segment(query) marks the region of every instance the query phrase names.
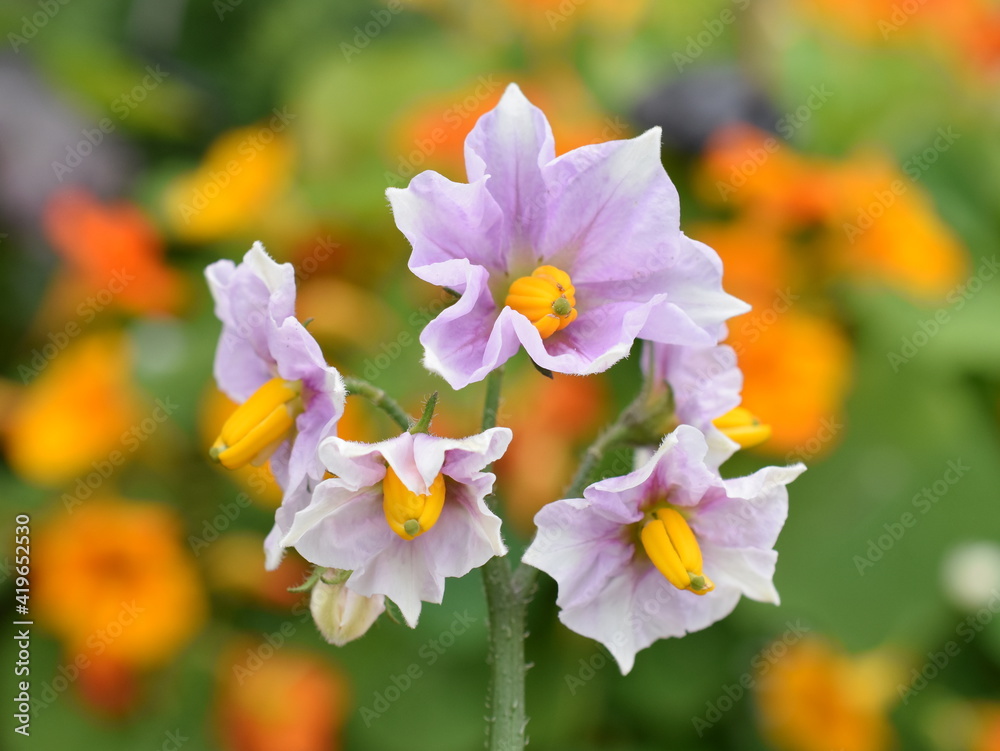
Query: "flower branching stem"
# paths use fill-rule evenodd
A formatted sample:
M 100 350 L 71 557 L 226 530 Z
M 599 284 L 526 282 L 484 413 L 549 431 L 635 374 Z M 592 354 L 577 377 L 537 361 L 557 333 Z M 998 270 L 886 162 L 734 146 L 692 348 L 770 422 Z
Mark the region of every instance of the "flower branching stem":
M 487 702 L 487 748 L 491 751 L 521 751 L 525 748 L 527 719 L 525 704 L 525 619 L 527 607 L 535 591 L 537 570 L 524 564 L 512 566 L 508 557 L 494 557 L 482 567 L 489 626 L 488 657 L 491 673 Z M 641 397 L 621 413 L 615 422 L 606 428 L 586 451 L 579 467 L 564 497 L 571 498 L 580 497 L 609 450 L 615 446 L 634 439 L 643 419 L 645 400 Z M 348 393 L 366 398 L 384 412 L 403 430 L 409 430 L 417 423 L 401 406 L 381 389 L 362 379 L 345 377 Z M 497 425 L 503 372 L 501 367 L 488 375 L 482 427 L 485 431 Z
M 389 396 L 381 389 L 362 379 L 351 377 L 345 377 L 344 379 L 347 390 L 350 394 L 364 397 L 377 407 L 383 411 L 401 428 L 405 431 L 410 429 L 414 422 L 401 405 Z
M 487 748 L 491 751 L 523 751 L 526 741 L 525 677 L 526 667 L 524 658 L 525 614 L 535 590 L 537 569 L 522 563 L 512 567 L 507 557 L 494 557 L 482 567 L 486 594 L 489 630 L 489 648 L 488 657 L 491 667 L 491 678 L 487 706 Z M 621 413 L 614 423 L 607 427 L 587 450 L 564 498 L 580 497 L 609 450 L 622 443 L 633 441 L 643 435 L 648 415 L 648 395 L 642 392 L 633 403 Z M 483 430 L 495 427 L 500 400 L 502 368 L 492 372 L 488 378 L 483 423 Z

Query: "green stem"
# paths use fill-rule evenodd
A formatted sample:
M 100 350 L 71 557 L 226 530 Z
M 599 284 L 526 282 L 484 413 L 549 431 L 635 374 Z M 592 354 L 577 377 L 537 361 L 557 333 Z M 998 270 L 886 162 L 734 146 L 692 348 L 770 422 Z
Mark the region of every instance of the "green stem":
M 605 428 L 585 452 L 580 464 L 569 486 L 562 497 L 572 499 L 582 497 L 584 490 L 591 482 L 594 471 L 610 449 L 634 436 L 637 424 L 642 418 L 645 395 L 641 393 L 633 403 L 621 412 L 615 422 Z M 529 601 L 533 593 L 538 571 L 533 567 L 521 563 L 513 572 L 512 581 L 514 589 L 522 594 Z
M 421 417 L 408 431 L 413 434 L 422 433 L 429 433 L 430 427 L 438 400 L 438 392 L 434 391 L 428 398 L 425 404 Z
M 363 396 L 388 415 L 402 430 L 408 430 L 415 422 L 399 404 L 381 389 L 366 381 L 355 377 L 345 377 L 344 379 L 347 390 L 351 395 Z
M 621 413 L 616 421 L 604 429 L 586 451 L 568 489 L 562 497 L 569 498 L 579 498 L 586 487 L 590 484 L 593 473 L 611 447 L 626 440 L 632 431 L 633 427 L 629 408 Z
M 487 748 L 491 751 L 523 751 L 526 742 L 525 679 L 526 669 L 524 655 L 525 613 L 530 591 L 521 590 L 517 585 L 506 557 L 494 557 L 482 567 L 487 603 L 489 631 L 489 662 L 491 666 L 491 676 L 487 704 Z
M 488 640 L 491 674 L 487 703 L 487 748 L 491 751 L 522 751 L 525 746 L 525 731 L 527 720 L 525 709 L 525 667 L 524 654 L 525 612 L 531 589 L 522 589 L 516 585 L 511 567 L 506 557 L 493 557 L 482 568 L 487 605 L 489 632 Z M 486 430 L 496 425 L 501 393 L 502 369 L 497 369 L 488 376 L 482 428 Z
M 482 424 L 482 428 L 484 431 L 496 426 L 500 400 L 503 374 L 502 367 L 491 372 L 487 378 L 486 387 L 486 396 Z

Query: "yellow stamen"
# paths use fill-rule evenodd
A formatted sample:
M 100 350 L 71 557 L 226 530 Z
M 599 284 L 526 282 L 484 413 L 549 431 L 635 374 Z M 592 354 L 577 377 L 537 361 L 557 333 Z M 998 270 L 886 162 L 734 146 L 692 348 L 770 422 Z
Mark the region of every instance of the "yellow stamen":
M 701 551 L 694 534 L 684 517 L 676 509 L 663 508 L 656 510 L 653 519 L 646 523 L 641 532 L 641 541 L 644 549 L 655 566 L 672 585 L 679 589 L 691 591 L 699 595 L 707 594 L 714 589 L 714 583 L 702 572 L 703 564 Z
M 442 511 L 445 499 L 445 482 L 443 474 L 439 474 L 431 484 L 426 495 L 419 495 L 408 489 L 396 472 L 388 466 L 383 483 L 383 508 L 386 519 L 391 529 L 404 540 L 412 540 L 432 528 L 437 521 Z
M 769 439 L 772 433 L 771 426 L 763 423 L 752 413 L 744 407 L 736 407 L 727 413 L 715 419 L 712 424 L 729 438 L 737 443 L 743 448 L 749 448 L 760 444 Z
M 527 317 L 545 339 L 572 323 L 577 317 L 575 294 L 575 289 L 567 273 L 555 267 L 546 265 L 536 268 L 530 276 L 520 277 L 511 284 L 504 304 Z
M 257 460 L 265 460 L 270 453 L 293 430 L 296 418 L 303 410 L 301 395 L 302 385 L 300 381 L 289 381 L 279 378 L 273 378 L 262 386 L 228 418 L 210 452 L 210 456 L 228 469 L 237 469 Z

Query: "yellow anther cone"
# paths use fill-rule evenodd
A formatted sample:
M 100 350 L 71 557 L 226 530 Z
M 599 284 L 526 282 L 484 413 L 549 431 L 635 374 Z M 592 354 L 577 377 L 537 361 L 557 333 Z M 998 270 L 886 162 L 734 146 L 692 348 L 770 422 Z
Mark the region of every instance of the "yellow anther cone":
M 713 425 L 729 438 L 737 443 L 743 448 L 749 448 L 760 444 L 769 439 L 772 433 L 771 426 L 763 423 L 751 412 L 743 407 L 736 407 L 713 421 Z
M 641 532 L 641 541 L 646 552 L 653 563 L 669 582 L 679 589 L 686 589 L 700 595 L 706 594 L 714 589 L 714 584 L 703 574 L 703 564 L 701 551 L 694 534 L 684 517 L 675 509 L 663 508 L 656 511 L 653 519 L 646 523 Z
M 527 317 L 536 328 L 544 340 L 571 323 L 577 318 L 575 291 L 569 276 L 566 272 L 552 266 L 540 266 L 530 276 L 520 277 L 511 284 L 504 304 Z
M 274 378 L 264 384 L 229 417 L 211 451 L 211 456 L 228 469 L 237 469 L 250 463 L 263 453 L 268 452 L 294 428 L 295 419 L 302 410 L 300 382 Z
M 412 540 L 432 528 L 440 516 L 444 505 L 446 490 L 444 476 L 440 473 L 431 484 L 426 495 L 420 495 L 409 490 L 393 469 L 388 466 L 383 483 L 383 508 L 386 519 L 391 529 L 404 540 Z

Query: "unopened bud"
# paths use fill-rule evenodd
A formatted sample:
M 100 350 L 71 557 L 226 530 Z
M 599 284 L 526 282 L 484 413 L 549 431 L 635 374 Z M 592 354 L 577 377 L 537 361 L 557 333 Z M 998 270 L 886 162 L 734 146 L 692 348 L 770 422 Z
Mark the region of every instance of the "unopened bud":
M 378 595 L 367 597 L 356 593 L 347 587 L 338 571 L 329 568 L 318 580 L 312 590 L 310 604 L 311 613 L 318 628 L 326 641 L 336 646 L 342 646 L 364 635 L 385 609 L 384 596 Z M 328 581 L 341 582 L 332 584 Z

